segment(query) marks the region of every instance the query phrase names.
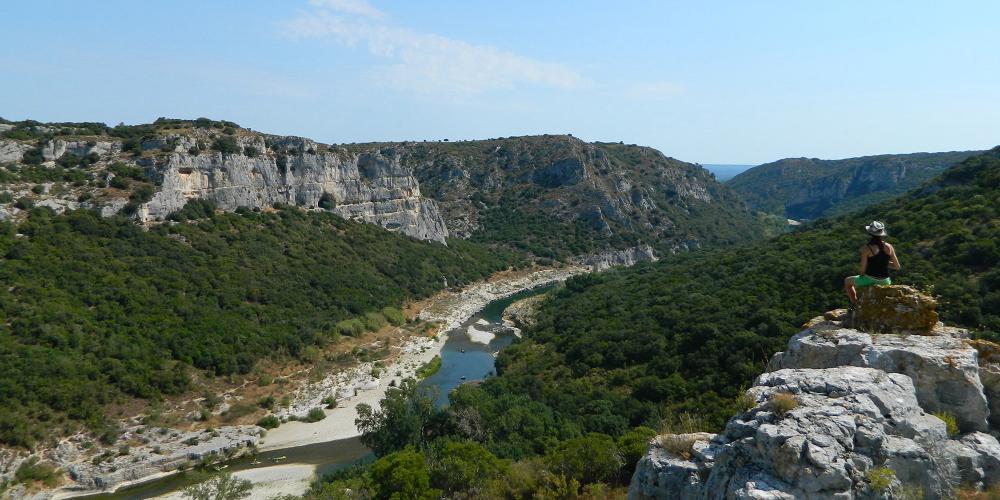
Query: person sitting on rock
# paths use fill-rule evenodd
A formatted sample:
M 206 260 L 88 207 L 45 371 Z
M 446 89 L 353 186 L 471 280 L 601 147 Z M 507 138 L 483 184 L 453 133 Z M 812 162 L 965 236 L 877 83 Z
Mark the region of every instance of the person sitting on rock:
M 900 270 L 899 260 L 892 245 L 882 240 L 887 235 L 884 222 L 875 220 L 865 227 L 866 232 L 870 235 L 870 241 L 861 248 L 860 275 L 850 276 L 844 279 L 844 289 L 853 306 L 857 301 L 857 288 L 878 285 L 892 285 L 889 276 L 889 269 Z

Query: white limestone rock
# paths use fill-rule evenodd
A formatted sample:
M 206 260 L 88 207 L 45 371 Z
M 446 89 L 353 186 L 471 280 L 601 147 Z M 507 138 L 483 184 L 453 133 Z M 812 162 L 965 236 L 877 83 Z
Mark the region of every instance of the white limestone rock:
M 286 138 L 276 146 L 281 152 L 293 147 L 297 151 L 304 151 L 292 156 L 283 153 L 265 152 L 263 140 L 242 139 L 243 148 L 250 146 L 262 152 L 253 157 L 242 154 L 205 153 L 194 155 L 186 153 L 172 153 L 164 167 L 158 167 L 158 175 L 162 177 L 162 188 L 139 211 L 140 218 L 145 221 L 162 220 L 169 214 L 180 209 L 191 199 L 210 200 L 223 210 L 234 210 L 240 207 L 267 208 L 277 203 L 291 204 L 318 209 L 322 199 L 330 202 L 332 211 L 343 217 L 379 224 L 388 229 L 421 239 L 444 242 L 449 233 L 434 201 L 422 197 L 417 181 L 409 170 L 400 165 L 397 157 L 384 155 L 377 151 L 355 155 L 342 150 L 308 153 L 316 148 L 302 139 Z
M 827 368 L 839 366 L 853 366 L 877 368 L 886 372 L 905 374 L 913 380 L 920 406 L 927 412 L 948 412 L 955 416 L 961 431 L 982 431 L 987 429 L 990 411 L 980 374 L 977 351 L 962 339 L 946 336 L 895 335 L 891 334 L 871 335 L 826 321 L 816 324 L 793 337 L 789 342 L 787 351 L 775 354 L 769 364 L 769 369 L 796 368 Z

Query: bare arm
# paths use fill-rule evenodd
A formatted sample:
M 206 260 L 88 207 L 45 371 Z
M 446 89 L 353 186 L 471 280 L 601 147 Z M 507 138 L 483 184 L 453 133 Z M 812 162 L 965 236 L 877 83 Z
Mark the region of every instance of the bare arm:
M 861 256 L 860 259 L 860 274 L 863 275 L 865 274 L 867 264 L 868 250 L 867 246 L 863 246 L 860 251 Z
M 888 250 L 888 254 L 890 258 L 889 263 L 889 268 L 896 270 L 900 270 L 901 266 L 899 262 L 898 257 L 894 249 L 894 247 L 889 244 L 884 244 Z

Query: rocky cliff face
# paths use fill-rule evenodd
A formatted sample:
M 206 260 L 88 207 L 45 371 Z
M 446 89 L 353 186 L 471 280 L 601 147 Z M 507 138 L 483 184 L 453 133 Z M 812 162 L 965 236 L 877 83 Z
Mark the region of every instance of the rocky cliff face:
M 804 158 L 789 158 L 755 167 L 733 178 L 727 184 L 745 196 L 754 208 L 784 215 L 793 219 L 812 219 L 873 204 L 917 187 L 949 167 L 979 152 L 922 153 L 895 155 L 884 155 L 836 160 L 824 160 Z
M 412 171 L 400 164 L 399 157 L 384 151 L 350 152 L 297 137 L 272 136 L 230 126 L 223 129 L 188 126 L 184 123 L 159 127 L 149 126 L 141 140 L 97 135 L 74 135 L 34 140 L 0 139 L 0 173 L 6 174 L 3 189 L 11 195 L 0 216 L 15 217 L 22 208 L 10 202 L 25 197 L 37 204 L 55 209 L 96 208 L 107 216 L 124 210 L 144 222 L 161 221 L 193 199 L 208 200 L 221 210 L 266 209 L 277 203 L 292 204 L 311 209 L 327 209 L 341 216 L 371 223 L 421 239 L 444 242 L 448 232 L 436 203 L 420 194 L 420 186 Z M 152 197 L 142 195 L 142 186 L 152 184 Z M 127 171 L 134 179 L 122 181 Z
M 375 223 L 417 238 L 443 242 L 448 233 L 435 202 L 421 196 L 419 184 L 410 171 L 400 165 L 398 157 L 382 154 L 378 151 L 356 153 L 324 148 L 306 139 L 287 137 L 266 139 L 258 134 L 239 138 L 238 143 L 244 154 L 205 153 L 193 155 L 182 151 L 172 151 L 163 165 L 155 168 L 162 181 L 161 189 L 141 208 L 140 217 L 145 220 L 161 220 L 193 198 L 210 200 L 223 210 L 234 210 L 240 207 L 265 208 L 277 203 L 292 204 L 309 208 L 326 208 L 344 217 Z M 250 148 L 263 152 L 250 157 L 244 153 Z
M 959 488 L 980 489 L 1000 483 L 1000 444 L 995 437 L 996 423 L 991 411 L 998 407 L 997 363 L 992 356 L 1000 346 L 966 339 L 964 330 L 938 327 L 931 336 L 889 334 L 874 335 L 846 327 L 839 320 L 820 317 L 789 341 L 788 349 L 772 358 L 768 372 L 759 376 L 747 394 L 747 410 L 731 419 L 722 434 L 668 435 L 657 437 L 633 475 L 628 498 L 699 499 L 728 498 L 951 498 Z
M 731 242 L 758 237 L 765 232 L 764 225 L 749 212 L 743 200 L 700 166 L 672 159 L 651 148 L 613 143 L 588 143 L 570 136 L 548 135 L 460 142 L 362 144 L 345 146 L 354 153 L 375 148 L 399 154 L 402 164 L 414 171 L 426 195 L 439 202 L 450 234 L 490 241 L 503 241 L 515 233 L 524 240 L 552 238 L 537 246 L 556 250 L 566 245 L 569 254 L 576 255 L 636 247 L 640 243 L 650 245 L 660 252 L 681 251 L 712 243 Z

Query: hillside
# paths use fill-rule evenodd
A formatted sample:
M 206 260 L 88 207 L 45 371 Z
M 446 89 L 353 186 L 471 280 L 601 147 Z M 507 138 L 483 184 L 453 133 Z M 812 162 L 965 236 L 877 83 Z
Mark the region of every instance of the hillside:
M 143 228 L 122 217 L 102 218 L 92 211 L 78 210 L 58 215 L 48 208 L 36 207 L 19 224 L 0 223 L 0 311 L 5 319 L 0 325 L 0 433 L 0 443 L 26 447 L 85 426 L 99 434 L 114 421 L 106 418 L 105 407 L 139 397 L 155 401 L 165 395 L 207 390 L 206 385 L 236 374 L 257 373 L 261 361 L 316 360 L 343 335 L 357 335 L 403 317 L 398 310 L 406 301 L 430 295 L 448 283 L 458 285 L 483 278 L 516 262 L 512 255 L 456 240 L 449 246 L 419 241 L 322 212 L 309 213 L 287 206 L 275 211 L 217 214 L 202 202 L 192 202 L 178 215 L 189 222 Z
M 815 219 L 820 217 L 847 213 L 892 198 L 921 185 L 949 167 L 977 153 L 973 151 L 959 152 L 895 154 L 833 160 L 824 160 L 804 158 L 789 158 L 755 167 L 734 177 L 727 184 L 746 197 L 753 208 L 771 213 L 780 214 L 793 219 Z
M 38 204 L 59 211 L 80 208 L 95 209 L 106 215 L 121 213 L 144 223 L 162 222 L 192 199 L 208 200 L 221 210 L 267 208 L 277 204 L 289 204 L 376 224 L 416 238 L 444 242 L 449 235 L 526 251 L 544 259 L 557 259 L 651 245 L 658 254 L 749 240 L 779 230 L 775 218 L 757 220 L 737 193 L 719 183 L 703 168 L 669 158 L 651 148 L 602 143 L 589 144 L 568 136 L 541 136 L 459 142 L 328 145 L 302 138 L 259 133 L 225 121 L 160 119 L 151 124 L 109 127 L 99 123 L 0 122 L 0 220 L 19 217 L 24 209 Z
M 621 496 L 641 456 L 645 465 L 632 486 L 657 494 L 655 488 L 688 487 L 697 496 L 701 483 L 680 473 L 658 476 L 669 469 L 706 479 L 706 468 L 663 459 L 660 448 L 645 449 L 656 433 L 718 432 L 732 415 L 770 409 L 771 388 L 754 388 L 761 398 L 749 399 L 743 392 L 804 322 L 822 312 L 847 305 L 841 291 L 843 277 L 856 272 L 857 249 L 866 241 L 862 224 L 876 217 L 887 221 L 904 269 L 896 281 L 935 289 L 942 321 L 973 328 L 979 336 L 996 338 L 1000 329 L 1000 247 L 1000 210 L 993 201 L 1000 195 L 1000 148 L 969 158 L 909 195 L 757 244 L 680 255 L 626 269 L 571 278 L 564 287 L 548 295 L 522 339 L 499 353 L 496 375 L 480 384 L 465 384 L 450 394 L 450 408 L 430 411 L 430 397 L 408 387 L 390 395 L 390 412 L 365 420 L 365 439 L 378 444 L 375 464 L 345 471 L 314 485 L 305 498 L 326 498 L 350 490 L 378 496 L 396 491 L 403 476 L 389 475 L 389 471 L 406 471 L 406 486 L 417 493 L 522 498 L 534 495 L 594 498 Z M 857 368 L 800 377 L 811 409 L 831 396 L 823 381 L 853 380 L 861 393 L 880 379 L 875 370 Z M 933 379 L 917 381 L 918 396 L 895 375 L 900 382 L 889 397 L 900 404 L 898 417 L 921 417 L 915 397 L 938 394 Z M 946 425 L 939 419 L 921 416 L 928 441 L 952 441 L 953 450 L 976 446 L 976 435 L 958 442 L 937 434 Z M 935 369 L 966 375 L 965 365 L 931 352 Z M 888 370 L 928 370 L 929 361 L 902 368 L 888 353 L 880 362 Z M 970 411 L 949 393 L 955 417 L 965 418 Z M 900 469 L 899 481 L 921 478 L 920 468 Z M 884 450 L 900 454 L 900 460 L 919 459 L 904 446 Z M 914 438 L 914 427 L 902 426 L 884 432 Z M 962 357 L 972 350 L 958 339 L 947 338 Z M 831 418 L 822 406 L 807 418 Z M 711 434 L 691 434 L 690 442 L 711 439 Z M 895 427 L 893 414 L 877 414 Z M 714 457 L 696 455 L 699 465 Z M 758 454 L 774 450 L 765 442 Z M 802 454 L 790 452 L 781 463 Z M 832 349 L 818 346 L 829 358 Z M 886 344 L 885 352 L 900 351 Z
M 557 258 L 611 248 L 624 249 L 643 243 L 651 245 L 661 254 L 705 246 L 729 244 L 752 239 L 777 230 L 777 224 L 759 221 L 735 192 L 715 181 L 711 174 L 699 166 L 670 158 L 651 148 L 613 143 L 587 143 L 571 136 L 545 135 L 459 142 L 390 143 L 346 145 L 347 150 L 357 152 L 378 148 L 399 156 L 401 164 L 413 170 L 426 196 L 434 199 L 441 208 L 450 233 L 482 242 L 509 244 L 539 256 Z

